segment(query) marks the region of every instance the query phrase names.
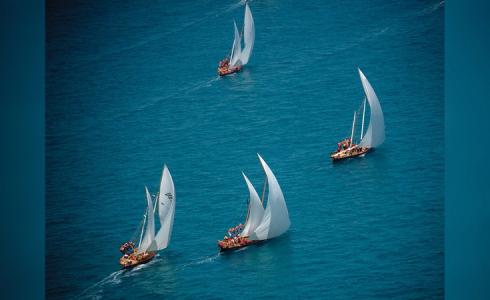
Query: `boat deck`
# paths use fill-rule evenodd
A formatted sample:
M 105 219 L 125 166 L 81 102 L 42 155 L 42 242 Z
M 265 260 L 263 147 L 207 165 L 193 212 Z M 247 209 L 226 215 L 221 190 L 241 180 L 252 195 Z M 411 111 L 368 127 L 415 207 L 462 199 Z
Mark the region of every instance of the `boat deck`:
M 358 144 L 347 149 L 332 153 L 331 154 L 330 156 L 333 161 L 337 161 L 345 159 L 352 158 L 364 155 L 365 154 L 370 151 L 370 148 L 363 147 L 359 147 Z
M 218 74 L 221 76 L 231 75 L 232 74 L 240 71 L 243 68 L 240 66 L 236 66 L 238 67 L 227 68 L 229 67 L 224 67 L 218 68 Z
M 150 261 L 155 257 L 156 253 L 154 252 L 146 252 L 142 253 L 134 253 L 126 257 L 124 256 L 120 258 L 119 263 L 123 268 L 131 268 L 141 264 L 144 264 Z
M 218 248 L 219 246 L 221 252 L 235 250 L 251 245 L 256 243 L 257 241 L 250 240 L 246 237 L 242 237 L 237 239 L 234 238 L 226 239 L 218 241 Z

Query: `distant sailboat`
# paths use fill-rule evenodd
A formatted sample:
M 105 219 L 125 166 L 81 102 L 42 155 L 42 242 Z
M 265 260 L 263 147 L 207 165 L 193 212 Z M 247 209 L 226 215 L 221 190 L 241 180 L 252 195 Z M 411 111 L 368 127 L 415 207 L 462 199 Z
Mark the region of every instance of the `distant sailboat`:
M 156 252 L 167 248 L 170 241 L 173 225 L 175 210 L 175 190 L 172 178 L 167 166 L 164 166 L 160 184 L 160 190 L 156 197 L 157 202 L 153 204 L 152 197 L 145 186 L 147 204 L 147 208 L 142 220 L 141 232 L 139 236 L 138 246 L 136 247 L 134 242 L 130 241 L 121 246 L 120 250 L 124 255 L 120 259 L 119 263 L 124 268 L 129 268 L 150 261 L 156 254 Z M 155 220 L 154 215 L 157 209 L 158 204 L 158 213 L 160 224 L 160 230 L 155 234 Z
M 354 112 L 353 124 L 352 125 L 351 136 L 338 143 L 337 151 L 330 154 L 330 156 L 334 162 L 335 161 L 364 155 L 371 150 L 380 145 L 384 142 L 385 136 L 384 116 L 377 96 L 374 90 L 362 71 L 358 68 L 359 75 L 361 80 L 365 95 L 363 103 L 362 122 L 361 126 L 360 141 L 359 145 L 354 143 L 355 131 L 357 112 Z M 370 118 L 368 128 L 364 135 L 364 127 L 366 107 L 366 100 L 370 108 Z
M 230 56 L 226 58 L 219 63 L 218 74 L 221 76 L 232 74 L 241 70 L 242 67 L 247 64 L 250 58 L 253 49 L 255 37 L 255 29 L 254 22 L 251 11 L 247 3 L 246 2 L 245 11 L 243 33 L 244 49 L 241 44 L 242 36 L 239 32 L 235 21 L 234 24 L 234 39 L 232 47 Z
M 246 183 L 249 191 L 248 212 L 244 225 L 241 224 L 229 230 L 223 240 L 218 241 L 218 245 L 221 251 L 233 250 L 266 240 L 280 236 L 288 230 L 290 226 L 290 221 L 288 211 L 282 191 L 275 176 L 265 161 L 258 155 L 260 161 L 266 176 L 262 195 L 262 199 L 260 199 L 255 189 L 247 177 L 243 174 Z M 266 209 L 263 207 L 266 185 L 268 185 L 269 189 Z

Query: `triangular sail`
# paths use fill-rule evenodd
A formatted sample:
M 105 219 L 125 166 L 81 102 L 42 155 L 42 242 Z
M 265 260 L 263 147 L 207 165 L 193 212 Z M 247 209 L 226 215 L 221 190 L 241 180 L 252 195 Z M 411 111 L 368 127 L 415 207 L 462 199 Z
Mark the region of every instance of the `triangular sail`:
M 175 212 L 175 190 L 173 180 L 167 166 L 164 166 L 160 185 L 160 189 L 158 197 L 158 211 L 161 228 L 156 235 L 155 240 L 156 244 L 154 249 L 150 249 L 154 251 L 165 249 L 168 245 L 170 241 L 173 225 L 174 216 Z
M 241 37 L 236 25 L 235 21 L 234 23 L 234 33 L 235 35 L 231 54 L 230 59 L 230 66 L 235 66 L 241 64 L 241 57 L 242 53 L 241 48 Z
M 370 107 L 370 121 L 366 132 L 360 143 L 360 146 L 363 147 L 373 148 L 379 146 L 384 142 L 385 136 L 385 130 L 383 113 L 377 96 L 374 90 L 362 71 L 358 69 L 363 88 Z
M 138 248 L 143 252 L 148 250 L 154 240 L 155 236 L 155 226 L 153 208 L 153 204 L 151 196 L 146 186 L 145 185 L 145 189 L 147 201 L 147 221 L 146 226 L 145 233 L 141 242 L 141 243 Z
M 269 167 L 259 154 L 258 155 L 268 181 L 269 190 L 268 197 L 267 206 L 260 224 L 255 231 L 250 237 L 251 240 L 264 240 L 276 237 L 287 231 L 290 225 L 290 221 L 287 208 L 283 194 L 278 182 L 275 176 Z
M 241 58 L 241 62 L 243 65 L 247 64 L 252 53 L 255 37 L 255 29 L 254 22 L 251 11 L 247 3 L 245 8 L 244 23 L 244 47 L 242 51 Z
M 248 236 L 252 234 L 260 223 L 264 214 L 264 209 L 257 193 L 255 189 L 245 174 L 242 173 L 247 185 L 249 192 L 249 201 L 248 210 L 249 210 L 247 219 L 244 225 L 243 232 L 239 235 L 244 236 Z
M 234 56 L 235 50 L 237 43 L 237 36 L 236 34 L 237 30 L 234 30 L 234 37 L 232 46 L 230 54 L 230 62 L 231 60 Z M 234 20 L 234 26 L 236 29 L 236 23 Z

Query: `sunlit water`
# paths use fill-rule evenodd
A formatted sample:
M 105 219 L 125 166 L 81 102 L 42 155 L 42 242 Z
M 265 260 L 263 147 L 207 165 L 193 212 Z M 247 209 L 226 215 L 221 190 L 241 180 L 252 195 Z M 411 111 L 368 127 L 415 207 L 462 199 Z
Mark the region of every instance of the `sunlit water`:
M 47 7 L 47 248 L 46 273 L 47 297 L 54 299 L 78 298 L 97 299 L 193 297 L 324 297 L 332 299 L 358 299 L 375 298 L 426 299 L 443 297 L 443 61 L 443 1 L 250 1 L 256 27 L 255 49 L 249 64 L 241 73 L 225 78 L 216 77 L 217 62 L 229 52 L 233 37 L 233 18 L 242 25 L 244 4 L 234 1 L 158 1 L 117 3 L 110 1 L 49 1 Z M 248 192 L 240 172 L 245 171 L 260 193 L 264 177 L 256 153 L 260 153 L 272 168 L 284 192 L 292 224 L 288 233 L 280 238 L 233 253 L 219 254 L 216 243 L 229 227 L 245 219 Z M 167 164 L 175 181 L 177 206 L 171 245 L 149 264 L 127 271 L 118 269 L 119 245 L 135 233 L 145 207 L 144 184 L 156 193 L 163 164 Z M 336 148 L 337 141 L 350 133 L 352 114 L 362 101 L 363 94 L 356 67 L 361 67 L 379 96 L 386 122 L 386 141 L 379 149 L 363 158 L 332 165 L 327 155 Z

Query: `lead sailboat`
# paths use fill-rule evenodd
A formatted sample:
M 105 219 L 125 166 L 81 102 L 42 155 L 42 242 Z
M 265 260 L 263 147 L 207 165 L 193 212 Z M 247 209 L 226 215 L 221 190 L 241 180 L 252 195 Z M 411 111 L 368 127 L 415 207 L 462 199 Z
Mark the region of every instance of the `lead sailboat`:
M 236 23 L 234 21 L 234 39 L 230 55 L 219 63 L 218 74 L 221 76 L 232 74 L 241 70 L 243 66 L 247 64 L 250 58 L 253 49 L 255 37 L 255 29 L 254 22 L 251 11 L 247 2 L 245 8 L 243 35 L 244 48 L 242 50 L 242 35 L 238 30 Z
M 290 221 L 288 211 L 282 191 L 275 176 L 267 164 L 259 154 L 258 156 L 265 174 L 264 186 L 261 199 L 255 189 L 244 173 L 243 175 L 249 192 L 247 216 L 244 225 L 240 224 L 237 226 L 229 229 L 223 240 L 218 241 L 218 245 L 221 251 L 233 250 L 280 236 L 288 230 L 290 226 Z M 268 185 L 268 193 L 267 208 L 263 207 L 266 188 Z
M 137 247 L 132 240 L 120 246 L 120 250 L 123 254 L 119 261 L 120 265 L 124 268 L 130 268 L 147 262 L 154 258 L 157 252 L 166 248 L 170 241 L 173 225 L 175 209 L 175 190 L 172 178 L 167 166 L 164 166 L 160 183 L 160 189 L 155 198 L 155 204 L 151 195 L 145 186 L 145 191 L 147 203 L 147 207 L 143 219 Z M 159 231 L 155 234 L 155 213 L 158 213 L 160 227 Z
M 337 161 L 354 157 L 363 156 L 368 152 L 384 142 L 385 136 L 384 116 L 377 96 L 374 90 L 368 80 L 360 69 L 358 67 L 358 70 L 365 96 L 363 101 L 362 110 L 362 119 L 360 137 L 360 141 L 358 144 L 354 143 L 357 111 L 354 112 L 352 127 L 350 137 L 345 139 L 338 143 L 337 150 L 330 155 L 333 161 Z M 370 118 L 368 127 L 366 132 L 364 135 L 364 130 L 366 106 L 366 101 L 370 108 Z

